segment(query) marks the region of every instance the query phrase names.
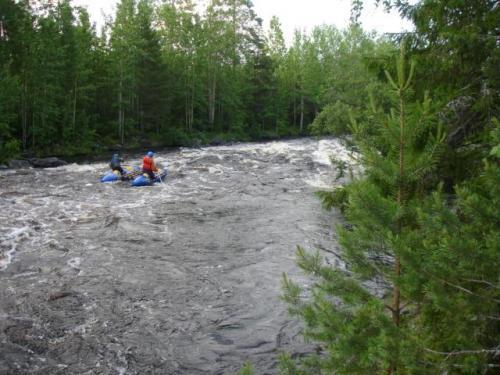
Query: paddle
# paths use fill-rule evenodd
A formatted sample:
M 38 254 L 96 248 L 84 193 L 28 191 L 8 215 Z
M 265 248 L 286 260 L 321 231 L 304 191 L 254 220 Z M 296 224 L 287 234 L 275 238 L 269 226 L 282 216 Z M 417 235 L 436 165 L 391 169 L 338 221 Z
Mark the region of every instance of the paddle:
M 161 183 L 163 183 L 162 177 L 161 174 L 161 169 L 158 169 L 158 177 Z M 165 172 L 166 170 L 166 174 L 168 173 L 167 170 L 167 165 L 165 164 L 163 165 Z
M 162 170 L 158 169 L 158 177 L 160 181 L 160 183 L 163 183 L 161 175 L 161 171 Z

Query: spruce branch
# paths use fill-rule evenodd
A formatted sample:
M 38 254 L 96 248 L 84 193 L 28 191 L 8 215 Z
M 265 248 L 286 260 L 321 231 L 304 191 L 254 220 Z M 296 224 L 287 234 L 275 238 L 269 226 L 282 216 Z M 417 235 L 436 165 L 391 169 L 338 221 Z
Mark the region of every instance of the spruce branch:
M 405 84 L 402 88 L 403 91 L 406 91 L 409 87 L 411 83 L 414 74 L 415 66 L 415 62 L 412 60 L 410 64 L 410 71 L 408 77 L 408 78 Z
M 393 79 L 390 73 L 386 70 L 384 70 L 385 75 L 387 78 L 391 86 L 396 90 L 398 89 L 398 86 Z
M 472 355 L 487 354 L 491 354 L 496 357 L 496 356 L 500 355 L 500 346 L 495 347 L 497 348 L 489 349 L 467 350 L 461 350 L 457 351 L 447 352 L 438 351 L 427 348 L 422 348 L 426 351 L 435 354 L 444 355 L 448 357 L 464 355 L 469 355 L 474 354 Z
M 490 298 L 474 292 L 462 286 L 453 283 L 438 277 L 426 271 L 422 271 L 426 274 L 441 282 L 453 287 L 464 292 L 465 293 L 487 300 L 493 301 L 500 304 L 500 300 L 499 300 L 495 298 Z
M 464 279 L 462 280 L 474 283 L 483 284 L 495 289 L 500 289 L 500 287 L 499 286 L 484 280 L 468 279 Z

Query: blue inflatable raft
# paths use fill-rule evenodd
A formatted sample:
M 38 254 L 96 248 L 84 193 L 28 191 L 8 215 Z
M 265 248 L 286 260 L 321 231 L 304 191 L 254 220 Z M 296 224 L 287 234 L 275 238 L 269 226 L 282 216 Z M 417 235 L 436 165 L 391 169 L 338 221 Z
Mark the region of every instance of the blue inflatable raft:
M 128 167 L 124 167 L 125 174 L 123 175 L 119 175 L 121 174 L 117 171 L 112 171 L 103 176 L 100 181 L 102 182 L 106 182 L 125 181 L 132 180 L 142 173 L 139 167 L 133 167 L 135 168 Z
M 112 171 L 114 172 L 110 172 L 103 176 L 100 181 L 103 182 L 112 182 L 117 181 L 121 179 L 120 173 L 117 171 Z
M 132 186 L 137 187 L 145 186 L 149 186 L 157 182 L 164 182 L 165 179 L 167 175 L 167 171 L 165 168 L 164 170 L 160 172 L 161 173 L 155 175 L 155 177 L 152 181 L 147 174 L 142 174 L 134 178 L 131 184 Z

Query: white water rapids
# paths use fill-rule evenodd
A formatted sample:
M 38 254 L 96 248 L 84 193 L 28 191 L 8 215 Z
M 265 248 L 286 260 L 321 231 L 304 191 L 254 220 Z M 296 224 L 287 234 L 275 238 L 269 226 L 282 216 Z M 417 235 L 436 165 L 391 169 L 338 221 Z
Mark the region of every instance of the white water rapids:
M 234 374 L 248 359 L 258 374 L 277 374 L 277 357 L 280 350 L 299 354 L 310 350 L 300 335 L 300 323 L 289 317 L 286 305 L 280 300 L 282 272 L 305 285 L 309 282 L 294 263 L 297 244 L 311 250 L 318 249 L 331 265 L 343 267 L 335 237 L 334 226 L 339 219 L 336 214 L 323 211 L 313 191 L 329 188 L 337 184 L 330 157 L 351 163 L 349 152 L 335 139 L 302 139 L 287 141 L 190 149 L 157 154 L 156 164 L 168 165 L 169 175 L 163 184 L 133 189 L 128 182 L 101 184 L 98 178 L 108 171 L 107 162 L 51 168 L 0 171 L 0 374 Z M 125 164 L 138 165 L 141 155 L 125 155 Z

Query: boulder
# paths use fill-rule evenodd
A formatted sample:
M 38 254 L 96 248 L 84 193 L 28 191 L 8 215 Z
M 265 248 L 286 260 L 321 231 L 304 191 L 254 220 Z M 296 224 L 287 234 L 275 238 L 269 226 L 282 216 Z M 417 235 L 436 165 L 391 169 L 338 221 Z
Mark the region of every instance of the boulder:
M 191 147 L 196 148 L 201 148 L 203 143 L 202 144 L 202 140 L 198 138 L 196 138 L 192 140 L 192 142 Z
M 224 142 L 221 138 L 217 137 L 215 137 L 210 143 L 210 145 L 215 146 L 220 146 L 224 144 Z
M 56 157 L 48 157 L 46 158 L 34 158 L 30 160 L 33 167 L 38 168 L 50 168 L 57 167 L 65 165 L 67 165 L 67 162 Z
M 26 160 L 22 160 L 15 159 L 11 160 L 10 160 L 8 164 L 8 167 L 12 169 L 23 169 L 30 168 L 30 162 Z

